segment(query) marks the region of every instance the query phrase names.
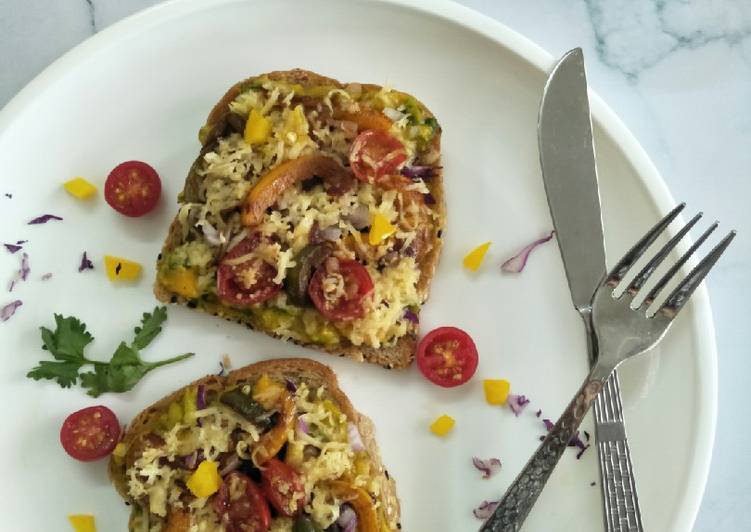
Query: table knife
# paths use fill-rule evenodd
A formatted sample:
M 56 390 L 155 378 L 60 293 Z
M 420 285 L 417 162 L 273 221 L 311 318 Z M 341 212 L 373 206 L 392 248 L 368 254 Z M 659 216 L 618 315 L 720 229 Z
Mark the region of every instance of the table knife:
M 545 85 L 539 114 L 538 137 L 541 167 L 545 189 L 574 306 L 582 317 L 585 325 L 590 365 L 597 359 L 597 342 L 592 330 L 591 301 L 595 290 L 606 272 L 606 264 L 596 163 L 583 54 L 580 47 L 566 53 L 553 68 Z M 604 523 L 606 532 L 639 532 L 643 530 L 630 455 L 623 418 L 618 376 L 614 371 L 595 403 L 595 433 L 600 467 Z

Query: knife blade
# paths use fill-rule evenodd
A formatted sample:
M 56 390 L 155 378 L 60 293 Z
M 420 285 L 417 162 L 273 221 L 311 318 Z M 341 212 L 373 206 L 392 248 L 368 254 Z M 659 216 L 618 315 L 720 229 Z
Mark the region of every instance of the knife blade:
M 538 137 L 541 166 L 546 193 L 573 302 L 584 321 L 590 365 L 596 360 L 598 348 L 591 321 L 591 298 L 606 272 L 606 264 L 598 181 L 583 53 L 579 47 L 565 54 L 552 70 L 544 89 L 538 124 Z M 614 371 L 594 404 L 596 437 L 600 471 L 604 524 L 607 532 L 643 532 L 643 527 L 628 443 L 623 419 L 618 374 Z
M 545 86 L 539 115 L 538 134 L 541 167 L 545 189 L 574 306 L 581 310 L 589 307 L 594 292 L 606 271 L 605 256 L 599 192 L 585 70 L 582 50 L 578 47 L 564 55 L 551 73 Z

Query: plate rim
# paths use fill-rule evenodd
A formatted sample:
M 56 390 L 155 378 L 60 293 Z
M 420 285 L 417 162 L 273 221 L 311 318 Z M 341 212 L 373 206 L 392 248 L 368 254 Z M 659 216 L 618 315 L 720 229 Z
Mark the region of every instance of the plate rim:
M 695 450 L 672 526 L 674 530 L 692 530 L 705 490 L 711 462 L 716 427 L 718 382 L 717 353 L 714 325 L 707 285 L 702 284 L 691 299 L 693 337 L 697 347 L 697 369 L 700 385 L 697 391 L 697 434 L 694 440 Z M 66 74 L 68 68 L 82 63 L 108 46 L 133 33 L 195 11 L 209 10 L 225 4 L 245 3 L 250 0 L 168 0 L 132 14 L 116 22 L 79 43 L 50 64 L 21 89 L 0 111 L 0 138 L 11 123 L 41 94 Z M 542 74 L 546 73 L 555 62 L 555 57 L 533 41 L 497 20 L 452 0 L 356 0 L 362 3 L 371 3 L 410 9 L 420 14 L 439 18 L 484 36 L 499 46 L 513 53 Z M 589 88 L 592 120 L 621 152 L 657 209 L 667 213 L 675 204 L 675 200 L 656 167 L 642 146 L 624 123 L 596 92 Z M 685 239 L 678 248 L 682 253 L 691 245 L 690 239 Z M 693 258 L 683 268 L 685 273 L 697 263 Z

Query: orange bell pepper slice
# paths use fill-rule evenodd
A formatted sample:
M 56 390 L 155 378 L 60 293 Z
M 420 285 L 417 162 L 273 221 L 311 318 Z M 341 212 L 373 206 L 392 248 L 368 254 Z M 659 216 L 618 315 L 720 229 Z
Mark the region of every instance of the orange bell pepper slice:
M 348 112 L 339 110 L 334 113 L 334 118 L 338 120 L 353 122 L 357 124 L 359 131 L 370 130 L 370 129 L 388 132 L 393 123 L 389 118 L 379 111 L 369 109 L 356 112 Z
M 267 462 L 277 454 L 287 441 L 287 434 L 293 427 L 295 416 L 295 403 L 291 395 L 286 389 L 280 395 L 281 408 L 279 421 L 274 427 L 260 437 L 259 441 L 255 445 L 251 453 L 252 460 L 257 467 L 259 467 Z
M 330 481 L 330 486 L 332 491 L 335 496 L 350 504 L 353 508 L 358 517 L 358 532 L 378 532 L 378 519 L 375 507 L 370 495 L 365 490 L 343 481 L 339 480 Z

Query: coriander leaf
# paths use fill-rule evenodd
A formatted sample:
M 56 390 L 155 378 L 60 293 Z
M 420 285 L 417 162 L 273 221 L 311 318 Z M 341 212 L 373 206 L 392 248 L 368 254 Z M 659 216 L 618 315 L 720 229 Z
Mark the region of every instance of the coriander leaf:
M 81 387 L 88 390 L 87 394 L 93 397 L 97 397 L 108 390 L 107 381 L 107 365 L 97 365 L 94 372 L 88 372 L 80 374 L 81 382 Z
M 142 361 L 137 350 L 123 342 L 121 342 L 112 357 L 109 363 L 111 366 L 134 365 L 142 364 Z
M 47 350 L 52 354 L 55 359 L 65 361 L 84 361 L 84 349 L 94 338 L 86 329 L 86 325 L 74 317 L 64 317 L 58 314 L 54 314 L 56 325 L 54 333 L 45 327 L 41 327 L 41 335 L 43 343 L 43 349 Z
M 38 365 L 27 373 L 27 377 L 37 380 L 43 379 L 56 380 L 62 387 L 66 388 L 76 383 L 81 363 L 69 361 L 40 361 Z
M 135 327 L 135 336 L 132 345 L 135 350 L 140 350 L 146 347 L 162 330 L 161 325 L 167 318 L 167 314 L 166 307 L 156 307 L 152 313 L 144 313 L 141 320 L 141 327 Z

